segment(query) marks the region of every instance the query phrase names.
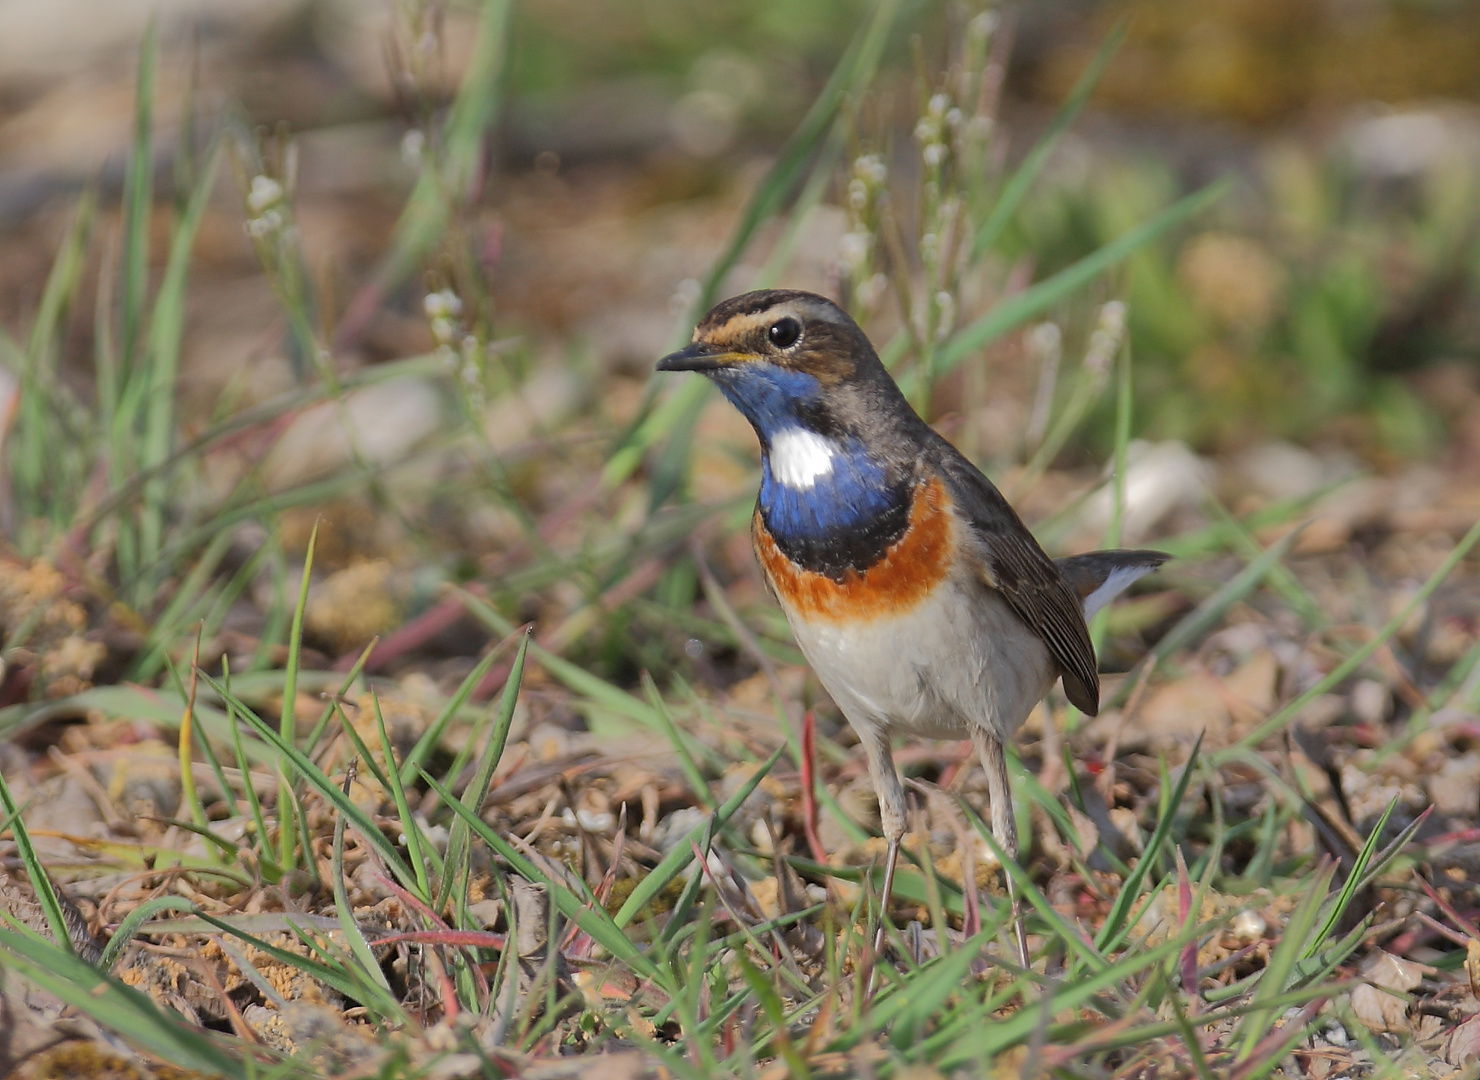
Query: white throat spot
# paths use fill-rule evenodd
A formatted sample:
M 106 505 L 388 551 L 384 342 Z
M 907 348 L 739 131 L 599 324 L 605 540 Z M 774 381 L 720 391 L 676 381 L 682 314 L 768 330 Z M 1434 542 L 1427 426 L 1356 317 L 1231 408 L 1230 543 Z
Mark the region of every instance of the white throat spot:
M 769 457 L 771 473 L 777 481 L 795 490 L 810 490 L 819 479 L 832 474 L 837 448 L 833 441 L 812 431 L 795 427 L 782 430 L 772 437 Z

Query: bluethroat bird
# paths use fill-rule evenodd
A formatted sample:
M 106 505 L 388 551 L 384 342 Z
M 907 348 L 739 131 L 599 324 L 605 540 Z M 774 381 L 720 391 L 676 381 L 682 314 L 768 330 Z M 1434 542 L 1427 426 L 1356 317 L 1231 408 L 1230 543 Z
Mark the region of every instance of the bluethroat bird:
M 690 345 L 659 360 L 658 371 L 701 371 L 752 424 L 759 439 L 763 474 L 751 528 L 754 551 L 800 648 L 863 744 L 887 842 L 882 911 L 887 912 L 906 815 L 904 790 L 891 753 L 891 734 L 973 740 L 986 773 L 993 834 L 1010 859 L 1020 851 L 1003 746 L 1060 678 L 1069 701 L 1089 716 L 1099 711 L 1099 678 L 1086 618 L 1169 557 L 1155 551 L 1108 551 L 1052 560 L 991 481 L 916 414 L 884 367 L 864 333 L 844 311 L 821 295 L 765 289 L 720 302 L 700 320 Z M 1029 963 L 1018 900 L 1007 878 L 1020 960 Z

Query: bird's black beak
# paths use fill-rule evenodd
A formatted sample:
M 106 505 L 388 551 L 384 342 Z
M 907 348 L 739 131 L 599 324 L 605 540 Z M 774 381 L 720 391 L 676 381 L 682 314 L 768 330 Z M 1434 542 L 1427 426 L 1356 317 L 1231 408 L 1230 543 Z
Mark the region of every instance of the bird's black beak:
M 711 372 L 730 365 L 733 355 L 725 350 L 701 343 L 693 343 L 660 359 L 656 366 L 656 370 L 664 372 L 688 371 Z

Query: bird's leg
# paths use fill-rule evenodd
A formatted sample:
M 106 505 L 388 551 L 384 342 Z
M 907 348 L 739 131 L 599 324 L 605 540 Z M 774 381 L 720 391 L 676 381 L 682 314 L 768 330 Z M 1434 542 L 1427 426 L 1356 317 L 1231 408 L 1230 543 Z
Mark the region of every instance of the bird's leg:
M 878 800 L 882 827 L 887 844 L 886 858 L 879 919 L 873 941 L 873 953 L 880 954 L 884 941 L 885 927 L 901 840 L 905 832 L 906 812 L 904 788 L 892 758 L 887 728 L 881 725 L 865 727 L 860 725 L 857 729 L 866 754 L 869 771 Z
M 973 735 L 988 783 L 992 831 L 1006 858 L 1015 862 L 1020 851 L 1003 743 L 996 733 L 978 729 Z M 1020 899 L 1013 878 L 1004 866 L 1003 873 L 1011 906 L 1012 922 L 1021 965 L 1026 968 L 1030 965 Z

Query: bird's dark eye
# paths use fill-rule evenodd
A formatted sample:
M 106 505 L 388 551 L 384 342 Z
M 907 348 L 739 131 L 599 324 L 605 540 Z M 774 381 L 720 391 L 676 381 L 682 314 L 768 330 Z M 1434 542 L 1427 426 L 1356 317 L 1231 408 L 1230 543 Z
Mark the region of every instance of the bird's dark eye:
M 773 346 L 783 349 L 790 347 L 798 341 L 802 332 L 802 327 L 796 319 L 789 317 L 785 317 L 773 324 L 768 331 L 768 338 Z

